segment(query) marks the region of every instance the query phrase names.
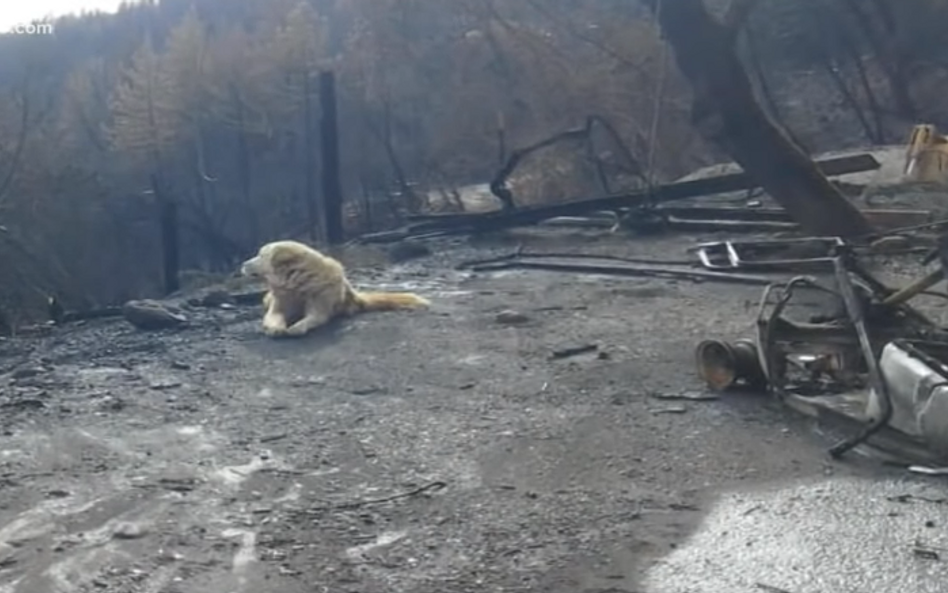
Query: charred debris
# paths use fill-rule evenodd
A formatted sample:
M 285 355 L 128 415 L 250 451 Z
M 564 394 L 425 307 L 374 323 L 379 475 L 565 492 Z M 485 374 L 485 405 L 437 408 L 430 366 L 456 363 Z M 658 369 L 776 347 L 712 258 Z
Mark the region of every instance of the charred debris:
M 903 209 L 857 209 L 872 232 L 808 237 L 805 231 L 813 225 L 778 206 L 765 206 L 766 198 L 752 176 L 742 172 L 649 187 L 633 192 L 539 207 L 518 207 L 504 180 L 514 167 L 505 167 L 490 186 L 505 206 L 496 212 L 416 215 L 400 230 L 361 236 L 357 242 L 423 245 L 425 238 L 478 234 L 531 225 L 566 225 L 610 227 L 641 235 L 678 231 L 766 235 L 768 239 L 730 239 L 698 244 L 679 260 L 660 260 L 567 252 L 528 252 L 521 248 L 505 256 L 460 263 L 458 268 L 481 272 L 515 269 L 757 285 L 761 287 L 755 334 L 731 343 L 710 335 L 696 346 L 696 371 L 708 387 L 708 400 L 735 389 L 770 394 L 790 408 L 818 418 L 831 418 L 847 427 L 850 435 L 829 451 L 839 457 L 861 444 L 912 470 L 935 474 L 948 464 L 948 331 L 910 303 L 918 295 L 948 296 L 932 290 L 945 276 L 948 259 L 948 240 L 939 237 L 948 230 L 948 220 L 934 220 L 930 211 Z M 188 325 L 186 313 L 158 302 L 135 301 L 103 311 L 65 312 L 51 300 L 51 325 L 120 315 L 142 330 Z M 887 286 L 869 271 L 868 259 L 882 254 L 911 254 L 932 270 L 907 286 Z M 813 164 L 827 179 L 881 168 L 874 155 L 865 153 L 819 160 Z M 232 294 L 217 291 L 187 302 L 192 307 L 231 307 L 259 302 L 259 292 Z M 689 199 L 739 193 L 726 207 L 706 203 L 681 205 Z M 842 193 L 857 193 L 865 188 L 837 180 L 830 182 Z
M 830 454 L 838 458 L 860 445 L 888 461 L 918 472 L 935 473 L 948 464 L 948 330 L 910 304 L 920 294 L 948 297 L 931 289 L 944 278 L 948 257 L 948 239 L 939 239 L 940 232 L 948 232 L 948 220 L 935 220 L 932 211 L 901 209 L 860 209 L 871 233 L 809 236 L 804 232 L 813 225 L 780 207 L 765 207 L 753 178 L 743 172 L 652 187 L 636 192 L 533 208 L 516 208 L 512 194 L 503 187 L 503 179 L 495 179 L 490 187 L 505 206 L 496 212 L 414 216 L 403 229 L 361 237 L 365 243 L 387 243 L 457 235 L 487 233 L 525 225 L 619 226 L 641 235 L 674 231 L 769 235 L 769 239 L 725 240 L 696 245 L 687 259 L 658 261 L 596 254 L 515 251 L 503 257 L 461 263 L 459 268 L 482 272 L 509 269 L 538 270 L 761 285 L 755 334 L 733 343 L 710 337 L 696 345 L 696 369 L 711 394 L 740 390 L 770 394 L 791 409 L 844 426 L 849 435 L 831 448 Z M 892 254 L 914 255 L 932 270 L 906 287 L 887 286 L 869 271 L 868 258 Z M 869 153 L 815 161 L 815 165 L 826 178 L 879 169 L 880 163 Z M 745 191 L 741 206 L 680 205 L 691 198 Z M 851 195 L 865 189 L 860 186 L 832 180 L 834 187 Z

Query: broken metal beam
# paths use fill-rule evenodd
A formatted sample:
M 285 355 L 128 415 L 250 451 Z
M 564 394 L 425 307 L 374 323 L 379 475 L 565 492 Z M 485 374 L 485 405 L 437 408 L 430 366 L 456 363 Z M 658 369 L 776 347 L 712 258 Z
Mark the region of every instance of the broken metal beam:
M 792 222 L 791 216 L 782 208 L 713 207 L 688 207 L 671 206 L 660 208 L 662 213 L 681 220 L 718 220 L 776 222 Z M 874 226 L 882 228 L 900 228 L 929 223 L 933 221 L 933 213 L 928 210 L 888 209 L 862 209 L 863 216 Z
M 717 226 L 719 230 L 737 230 L 740 225 L 767 227 L 797 229 L 797 225 L 786 211 L 780 208 L 690 207 L 662 207 L 660 212 L 669 216 L 673 228 L 678 227 L 684 229 L 692 228 L 699 230 L 705 227 L 712 230 Z M 924 210 L 868 209 L 861 211 L 863 215 L 874 227 L 885 230 L 898 229 L 928 223 L 933 220 L 933 212 Z
M 531 259 L 530 255 L 494 262 L 469 265 L 467 269 L 478 272 L 484 272 L 516 269 L 533 270 L 586 274 L 596 274 L 635 277 L 652 277 L 676 280 L 713 281 L 764 286 L 771 284 L 774 280 L 765 276 L 738 273 L 720 272 L 701 270 L 602 262 L 598 263 L 583 263 L 576 261 L 571 261 L 566 257 L 558 261 L 551 259 Z
M 639 206 L 649 203 L 660 203 L 710 195 L 753 189 L 760 185 L 746 173 L 740 172 L 707 178 L 684 181 L 654 187 L 651 192 L 644 190 L 600 198 L 580 200 L 548 206 L 524 208 L 513 211 L 498 211 L 486 213 L 469 213 L 434 215 L 416 215 L 408 219 L 433 224 L 430 228 L 470 224 L 476 227 L 511 226 L 522 224 L 531 224 L 547 218 L 579 215 L 595 210 L 609 210 Z M 825 176 L 835 176 L 878 169 L 881 165 L 870 153 L 832 158 L 815 162 Z
M 414 216 L 409 219 L 418 221 L 394 233 L 364 235 L 357 240 L 362 243 L 385 243 L 413 236 L 435 233 L 442 236 L 502 230 L 511 227 L 532 225 L 551 218 L 582 215 L 593 211 L 614 210 L 667 202 L 702 196 L 746 190 L 758 187 L 758 183 L 745 173 L 741 172 L 708 178 L 685 181 L 654 187 L 652 191 L 642 190 L 630 193 L 544 206 L 525 208 L 509 211 Z M 834 176 L 877 169 L 881 165 L 870 153 L 825 159 L 814 163 L 825 176 Z
M 934 215 L 931 211 L 921 210 L 877 209 L 867 209 L 862 211 L 864 216 L 869 223 L 876 228 L 884 230 L 888 230 L 897 229 L 930 223 L 934 221 Z
M 792 222 L 782 222 L 762 220 L 733 220 L 721 219 L 717 220 L 681 219 L 673 217 L 665 223 L 665 227 L 671 230 L 687 232 L 719 232 L 742 233 L 769 232 L 787 232 L 799 230 L 799 225 Z

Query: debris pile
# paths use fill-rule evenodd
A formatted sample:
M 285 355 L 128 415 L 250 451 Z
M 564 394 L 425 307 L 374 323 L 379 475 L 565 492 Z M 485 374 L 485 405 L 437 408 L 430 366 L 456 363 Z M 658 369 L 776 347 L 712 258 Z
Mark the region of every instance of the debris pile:
M 948 239 L 938 239 L 938 233 L 948 231 L 948 220 L 935 220 L 931 211 L 910 209 L 860 209 L 874 233 L 856 237 L 796 237 L 803 224 L 781 208 L 766 207 L 754 192 L 757 185 L 746 173 L 730 173 L 653 187 L 634 192 L 541 207 L 516 208 L 509 194 L 508 206 L 496 212 L 415 216 L 404 229 L 360 237 L 362 243 L 394 243 L 388 254 L 394 263 L 431 255 L 426 238 L 497 231 L 518 226 L 555 224 L 591 227 L 622 226 L 642 234 L 680 230 L 701 232 L 770 233 L 768 240 L 722 240 L 697 244 L 688 258 L 656 260 L 570 252 L 526 252 L 522 246 L 509 255 L 460 263 L 458 269 L 484 273 L 512 269 L 667 279 L 675 281 L 738 283 L 764 287 L 757 314 L 755 335 L 732 343 L 708 338 L 697 344 L 696 362 L 699 375 L 714 394 L 741 388 L 771 393 L 792 408 L 817 417 L 833 417 L 853 427 L 852 435 L 832 448 L 835 457 L 868 442 L 913 462 L 948 465 L 948 330 L 908 303 L 943 280 L 948 262 Z M 55 324 L 104 316 L 124 316 L 133 326 L 145 330 L 179 327 L 189 322 L 181 309 L 153 301 L 132 301 L 123 307 L 81 314 L 57 311 Z M 903 289 L 890 288 L 869 272 L 865 260 L 876 255 L 924 254 L 923 265 L 937 264 L 938 268 Z M 880 169 L 880 162 L 867 153 L 826 159 L 815 162 L 824 175 L 833 176 Z M 262 293 L 217 291 L 184 303 L 184 307 L 230 308 L 245 304 L 259 304 Z M 747 191 L 741 207 L 702 204 L 671 207 L 668 203 L 704 196 Z M 494 320 L 500 325 L 531 325 L 532 319 L 519 311 L 504 310 Z M 862 187 L 835 181 L 846 193 L 861 192 Z M 553 354 L 553 359 L 587 351 L 586 347 Z
M 717 340 L 702 340 L 696 351 L 698 373 L 714 393 L 743 387 L 771 393 L 793 408 L 815 416 L 830 416 L 853 425 L 853 435 L 831 448 L 836 457 L 869 440 L 902 459 L 944 464 L 948 458 L 948 388 L 939 387 L 948 380 L 948 332 L 907 303 L 945 278 L 944 265 L 948 264 L 948 239 L 932 250 L 938 232 L 948 229 L 948 221 L 936 221 L 931 211 L 907 209 L 866 209 L 860 210 L 876 233 L 844 239 L 836 236 L 790 238 L 802 227 L 784 209 L 765 207 L 752 193 L 757 185 L 744 173 L 731 173 L 656 187 L 633 194 L 585 200 L 539 208 L 510 209 L 489 213 L 417 216 L 406 229 L 364 237 L 367 243 L 490 231 L 522 225 L 541 224 L 593 227 L 620 226 L 645 234 L 673 230 L 698 232 L 769 233 L 782 238 L 747 241 L 726 240 L 699 244 L 691 250 L 695 260 L 647 260 L 572 253 L 526 253 L 522 247 L 505 256 L 461 263 L 459 269 L 481 272 L 517 269 L 750 284 L 765 287 L 759 306 L 755 336 L 729 343 Z M 869 273 L 861 258 L 927 252 L 923 265 L 938 261 L 940 268 L 899 291 L 889 287 Z M 870 153 L 823 160 L 816 163 L 827 177 L 878 169 L 881 165 Z M 747 191 L 744 207 L 698 205 L 670 207 L 669 202 L 735 191 Z M 866 188 L 836 181 L 837 188 L 851 195 Z M 800 320 L 790 313 L 795 309 L 811 313 Z
M 861 431 L 833 447 L 829 453 L 838 457 L 882 430 L 886 433 L 877 445 L 902 458 L 941 464 L 948 456 L 948 390 L 942 387 L 948 378 L 948 332 L 907 303 L 945 275 L 943 267 L 900 291 L 886 286 L 868 272 L 848 245 L 839 240 L 826 243 L 827 253 L 806 259 L 746 263 L 742 266 L 804 267 L 815 274 L 773 283 L 764 290 L 758 310 L 755 337 L 732 344 L 708 339 L 698 345 L 696 355 L 698 372 L 711 390 L 724 391 L 745 386 L 756 389 L 762 387 L 792 407 L 816 417 L 827 415 L 864 425 Z M 730 263 L 742 264 L 733 245 L 727 250 Z M 802 319 L 791 314 L 793 310 L 811 312 Z M 703 262 L 722 268 L 705 256 Z
M 656 209 L 658 205 L 709 195 L 754 190 L 759 185 L 745 173 L 740 172 L 655 186 L 630 193 L 589 199 L 584 199 L 548 206 L 525 208 L 507 208 L 496 212 L 425 215 L 409 216 L 411 223 L 402 229 L 366 235 L 358 240 L 365 243 L 389 243 L 411 238 L 416 239 L 494 231 L 519 226 L 530 225 L 556 218 L 582 216 L 603 211 L 631 211 L 632 215 L 629 219 L 632 223 L 648 214 L 658 215 L 658 220 L 668 228 L 709 229 L 737 231 L 756 230 L 791 230 L 798 227 L 783 210 L 773 209 L 756 213 L 747 209 Z M 815 161 L 822 173 L 830 177 L 878 169 L 881 165 L 871 154 L 859 154 Z M 904 212 L 896 216 L 911 218 L 914 224 L 927 213 Z M 886 220 L 886 213 L 869 215 Z

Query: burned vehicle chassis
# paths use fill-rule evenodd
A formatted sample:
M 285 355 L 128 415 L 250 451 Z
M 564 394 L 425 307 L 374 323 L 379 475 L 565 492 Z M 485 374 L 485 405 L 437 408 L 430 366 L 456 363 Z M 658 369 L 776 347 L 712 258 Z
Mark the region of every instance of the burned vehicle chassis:
M 826 257 L 805 262 L 818 276 L 799 276 L 767 286 L 760 299 L 754 339 L 740 340 L 732 344 L 708 339 L 697 346 L 698 371 L 711 389 L 722 391 L 741 386 L 768 391 L 789 407 L 813 416 L 836 418 L 859 430 L 829 449 L 835 458 L 865 442 L 895 462 L 943 464 L 948 457 L 948 333 L 906 302 L 944 277 L 941 270 L 897 292 L 885 286 L 863 268 L 848 245 L 840 244 Z M 815 296 L 822 311 L 806 320 L 792 319 L 787 313 L 789 304 L 800 301 L 812 307 Z

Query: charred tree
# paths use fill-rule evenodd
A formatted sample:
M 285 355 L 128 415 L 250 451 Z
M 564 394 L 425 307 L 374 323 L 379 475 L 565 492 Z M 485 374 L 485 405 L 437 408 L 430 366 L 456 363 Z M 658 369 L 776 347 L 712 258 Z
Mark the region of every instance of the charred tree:
M 871 227 L 856 207 L 843 196 L 818 169 L 802 149 L 775 123 L 767 116 L 755 99 L 749 79 L 737 55 L 735 44 L 738 28 L 735 17 L 746 17 L 754 0 L 734 2 L 725 23 L 719 22 L 710 15 L 701 0 L 677 0 L 663 4 L 661 0 L 646 0 L 674 51 L 677 65 L 692 85 L 694 96 L 692 110 L 692 121 L 703 135 L 722 146 L 743 169 L 797 221 L 805 232 L 820 235 L 858 236 L 871 232 Z
M 913 122 L 919 118 L 919 110 L 910 92 L 909 64 L 897 41 L 905 35 L 900 35 L 896 23 L 895 16 L 884 2 L 875 1 L 865 2 L 854 0 L 843 0 L 842 4 L 853 17 L 870 45 L 887 80 L 897 116 L 906 121 Z
M 345 236 L 343 220 L 342 193 L 340 174 L 340 166 L 335 75 L 330 70 L 319 74 L 319 97 L 322 114 L 320 125 L 321 138 L 323 210 L 325 222 L 325 238 L 330 245 L 342 244 L 345 240 Z
M 237 121 L 236 130 L 236 153 L 238 177 L 240 189 L 240 193 L 248 221 L 249 243 L 254 246 L 259 240 L 260 234 L 260 224 L 256 215 L 256 211 L 251 192 L 252 182 L 252 171 L 253 161 L 248 140 L 245 105 L 235 85 L 230 84 L 230 92 L 237 110 L 236 117 Z
M 825 13 L 816 17 L 818 39 L 813 41 L 821 44 L 823 67 L 836 85 L 847 104 L 851 107 L 857 119 L 864 130 L 868 140 L 875 144 L 884 144 L 887 140 L 882 118 L 883 111 L 870 82 L 857 41 L 852 36 L 845 21 L 834 8 L 830 8 L 820 12 Z M 850 61 L 855 71 L 866 102 L 865 109 L 860 105 L 858 93 L 850 88 L 842 70 L 837 64 L 835 57 L 837 44 Z
M 305 197 L 310 238 L 314 242 L 319 241 L 319 216 L 316 192 L 315 173 L 316 166 L 315 159 L 315 151 L 312 98 L 311 79 L 309 72 L 303 72 L 304 142 Z
M 163 280 L 165 293 L 170 294 L 180 290 L 180 275 L 179 230 L 178 209 L 175 200 L 169 195 L 157 174 L 152 174 L 151 179 L 152 189 L 158 211 L 158 216 L 160 228 L 162 257 Z
M 20 123 L 16 141 L 5 172 L 0 181 L 0 201 L 4 198 L 9 190 L 12 186 L 26 146 L 26 141 L 30 131 L 31 107 L 29 92 L 29 86 L 30 78 L 28 73 L 23 86 L 23 91 L 20 103 Z
M 389 161 L 397 185 L 404 203 L 409 211 L 416 212 L 421 204 L 421 200 L 415 193 L 408 179 L 395 148 L 393 128 L 393 119 L 391 102 L 387 97 L 383 103 L 383 112 L 381 116 L 381 122 L 377 124 L 369 119 L 369 130 L 380 142 Z M 393 210 L 398 211 L 398 207 L 393 204 Z

